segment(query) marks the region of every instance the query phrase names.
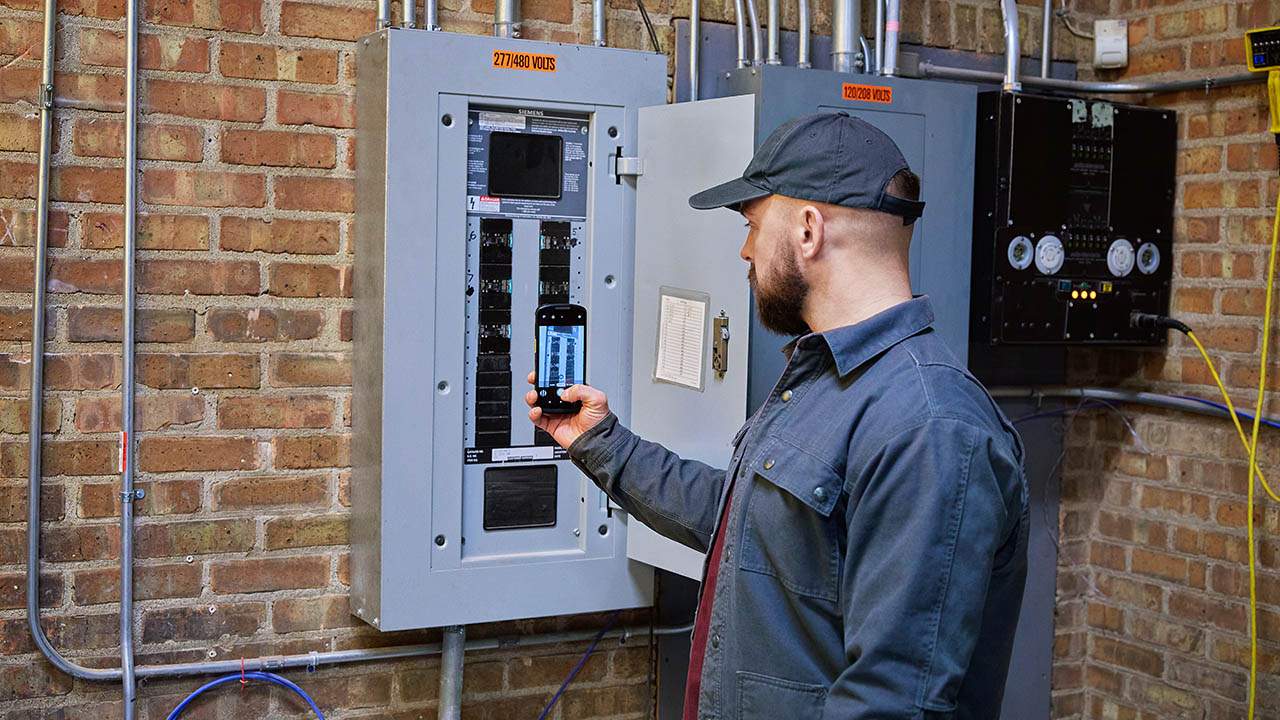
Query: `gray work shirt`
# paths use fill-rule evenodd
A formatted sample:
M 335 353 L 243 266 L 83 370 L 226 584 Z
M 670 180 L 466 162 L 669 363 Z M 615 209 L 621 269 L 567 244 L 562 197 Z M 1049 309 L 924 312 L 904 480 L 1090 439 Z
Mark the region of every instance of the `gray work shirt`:
M 706 553 L 716 532 L 726 532 L 713 599 L 698 707 L 698 718 L 958 719 L 998 717 L 1026 573 L 1028 506 L 1021 439 L 990 396 L 933 331 L 930 299 L 918 296 L 855 325 L 803 336 L 788 346 L 789 364 L 769 397 L 738 434 L 727 471 L 682 458 L 631 433 L 612 415 L 583 434 L 568 450 L 575 462 L 633 517 L 682 544 Z M 717 526 L 727 496 L 733 497 L 723 528 Z

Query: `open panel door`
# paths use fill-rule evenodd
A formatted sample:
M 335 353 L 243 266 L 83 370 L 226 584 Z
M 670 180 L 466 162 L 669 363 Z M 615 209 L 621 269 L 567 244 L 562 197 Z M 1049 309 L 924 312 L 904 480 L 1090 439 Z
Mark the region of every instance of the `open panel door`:
M 746 419 L 749 334 L 751 305 L 746 265 L 737 256 L 746 235 L 741 216 L 728 210 L 696 211 L 688 206 L 689 195 L 740 175 L 752 156 L 755 143 L 755 96 L 748 95 L 639 109 L 639 152 L 644 168 L 637 180 L 634 330 L 631 428 L 643 438 L 662 444 L 683 457 L 725 467 L 732 454 L 731 439 Z M 704 555 L 655 533 L 634 518 L 629 518 L 627 536 L 629 558 L 700 580 Z M 724 348 L 725 371 L 721 374 L 712 365 L 719 318 L 727 318 L 728 343 Z

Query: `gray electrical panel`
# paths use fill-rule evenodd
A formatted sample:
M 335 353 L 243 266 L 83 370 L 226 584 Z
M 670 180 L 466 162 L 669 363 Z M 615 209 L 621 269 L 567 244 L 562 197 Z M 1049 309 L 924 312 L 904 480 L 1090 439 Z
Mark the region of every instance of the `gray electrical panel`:
M 605 497 L 527 417 L 525 377 L 534 364 L 534 310 L 541 304 L 572 302 L 588 308 L 587 382 L 609 389 L 612 409 L 629 420 L 632 332 L 635 178 L 626 174 L 637 144 L 637 108 L 665 102 L 666 57 L 652 53 L 391 28 L 361 39 L 358 47 L 355 374 L 353 397 L 352 610 L 357 616 L 385 631 L 645 606 L 652 600 L 652 568 L 626 558 L 626 523 Z

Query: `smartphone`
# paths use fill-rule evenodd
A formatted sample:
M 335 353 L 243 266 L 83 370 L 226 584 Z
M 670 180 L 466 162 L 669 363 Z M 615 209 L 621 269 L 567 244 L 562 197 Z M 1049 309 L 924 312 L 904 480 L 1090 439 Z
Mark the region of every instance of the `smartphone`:
M 536 406 L 549 414 L 574 414 L 581 410 L 581 402 L 566 402 L 559 397 L 559 392 L 575 384 L 585 384 L 585 353 L 586 309 L 580 305 L 568 304 L 552 304 L 539 307 L 536 312 L 535 333 Z

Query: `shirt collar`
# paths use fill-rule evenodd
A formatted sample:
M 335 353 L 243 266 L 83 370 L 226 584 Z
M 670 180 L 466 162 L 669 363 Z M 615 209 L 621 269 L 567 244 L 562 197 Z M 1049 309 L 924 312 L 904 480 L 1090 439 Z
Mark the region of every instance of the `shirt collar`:
M 817 345 L 817 341 L 809 338 L 819 338 L 826 343 L 833 357 L 839 376 L 843 377 L 874 357 L 896 344 L 927 329 L 934 321 L 931 301 L 927 295 L 921 295 L 892 307 L 856 324 L 836 328 L 820 333 L 812 333 L 798 338 L 787 344 L 784 350 L 789 356 L 796 347 L 807 348 Z

